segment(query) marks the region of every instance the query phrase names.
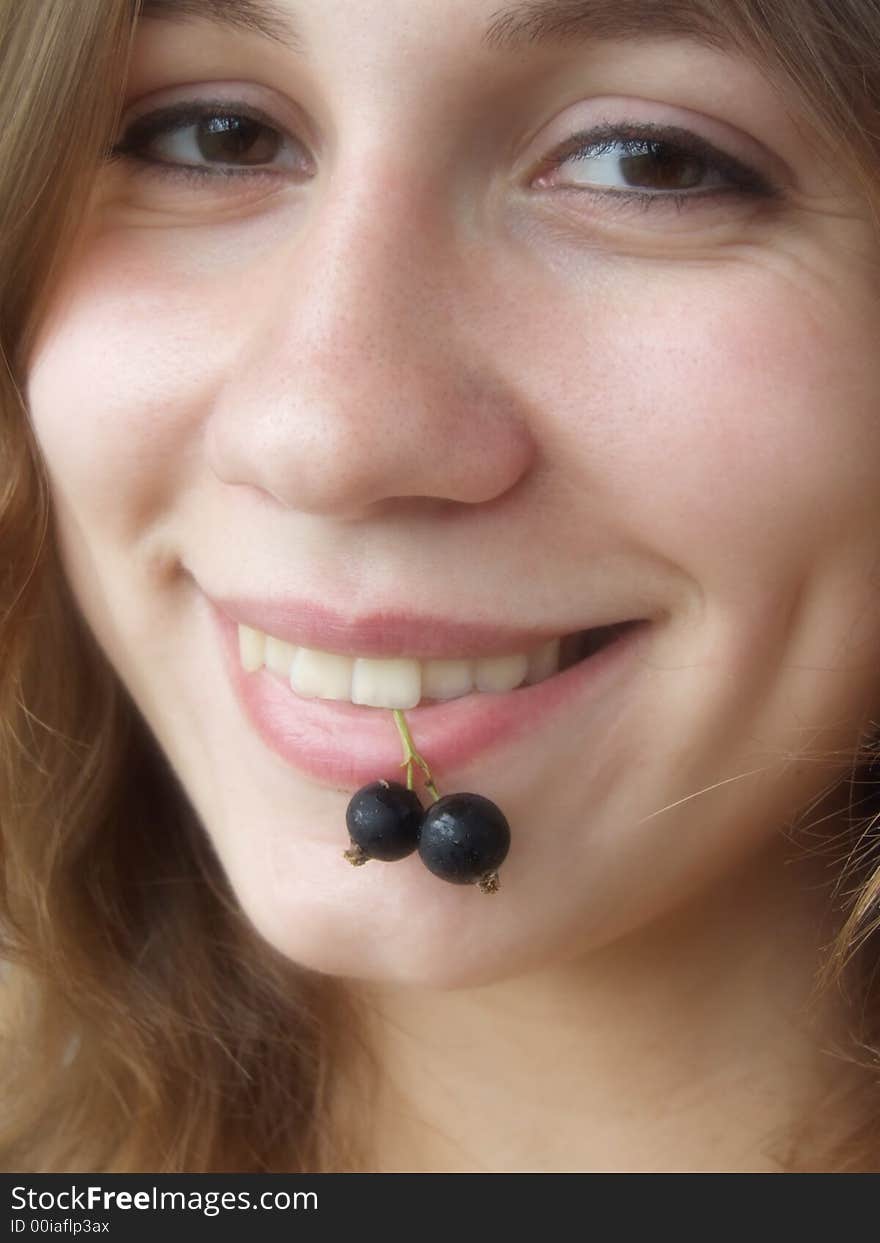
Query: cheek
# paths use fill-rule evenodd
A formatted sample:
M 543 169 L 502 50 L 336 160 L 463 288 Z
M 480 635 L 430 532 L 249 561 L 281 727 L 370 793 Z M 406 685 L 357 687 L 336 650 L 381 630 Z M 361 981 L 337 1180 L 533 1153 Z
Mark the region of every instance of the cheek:
M 126 263 L 106 245 L 64 286 L 36 345 L 29 372 L 27 397 L 33 428 L 47 465 L 62 526 L 81 525 L 98 542 L 135 539 L 186 485 L 186 472 L 197 469 L 191 449 L 196 443 L 200 421 L 234 345 L 220 328 L 225 318 L 200 283 L 163 272 L 160 265 Z
M 866 316 L 847 319 L 832 297 L 824 323 L 809 293 L 775 274 L 754 269 L 657 271 L 644 264 L 595 280 L 589 304 L 571 290 L 540 291 L 527 320 L 504 338 L 503 295 L 485 340 L 497 339 L 496 361 L 527 396 L 553 459 L 557 495 L 570 490 L 576 512 L 600 514 L 714 586 L 732 585 L 730 557 L 747 573 L 783 562 L 794 571 L 807 549 L 834 544 L 869 508 L 880 454 L 880 421 L 875 416 L 879 374 L 866 374 L 865 360 L 875 357 Z M 32 361 L 27 392 L 34 428 L 47 463 L 63 527 L 87 529 L 93 542 L 130 543 L 171 509 L 206 466 L 201 437 L 219 391 L 240 372 L 247 333 L 230 334 L 228 324 L 258 321 L 254 279 L 247 264 L 199 267 L 117 241 L 111 235 L 95 244 L 61 292 Z
M 118 670 L 136 679 L 141 676 L 131 655 L 150 652 L 163 622 L 171 626 L 174 617 L 161 615 L 160 608 L 172 606 L 178 552 L 169 524 L 185 499 L 194 492 L 199 476 L 199 432 L 202 416 L 226 363 L 227 338 L 214 329 L 217 313 L 199 281 L 184 283 L 156 264 L 135 266 L 107 247 L 90 258 L 63 287 L 32 353 L 26 393 L 31 422 L 49 475 L 59 552 L 72 590 L 94 633 Z M 152 688 L 139 682 L 135 696 L 146 704 Z
M 741 590 L 774 596 L 780 573 L 794 584 L 824 555 L 836 557 L 844 541 L 876 542 L 880 448 L 880 363 L 870 319 L 847 312 L 829 295 L 824 318 L 817 297 L 774 274 L 743 270 L 734 275 L 689 273 L 685 266 L 677 276 L 643 280 L 615 279 L 604 293 L 601 313 L 582 311 L 580 340 L 572 344 L 571 324 L 558 319 L 552 331 L 569 345 L 555 372 L 572 378 L 556 388 L 565 440 L 557 445 L 557 460 L 580 510 L 609 514 L 617 528 L 671 559 L 716 596 L 734 599 Z
M 670 408 L 663 430 L 663 448 L 670 465 L 667 481 L 656 494 L 660 535 L 689 544 L 705 582 L 730 590 L 740 581 L 749 586 L 764 573 L 771 588 L 773 576 L 783 572 L 792 582 L 806 575 L 810 566 L 837 555 L 844 540 L 864 537 L 866 500 L 870 506 L 880 451 L 876 411 L 877 375 L 868 383 L 863 364 L 874 352 L 849 321 L 819 331 L 812 318 L 801 314 L 789 291 L 768 295 L 754 307 L 735 303 L 712 314 L 707 306 L 697 310 L 701 328 L 691 351 L 677 350 L 666 366 L 678 379 L 667 390 L 678 394 L 679 408 Z

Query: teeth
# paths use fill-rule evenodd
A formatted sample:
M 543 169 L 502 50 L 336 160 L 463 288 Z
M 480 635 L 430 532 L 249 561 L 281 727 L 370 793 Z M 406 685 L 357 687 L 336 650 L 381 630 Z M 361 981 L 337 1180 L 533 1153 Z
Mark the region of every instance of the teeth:
M 351 689 L 351 699 L 354 704 L 390 708 L 405 709 L 415 707 L 422 697 L 420 662 L 410 659 L 383 659 L 355 658 Z
M 543 645 L 530 655 L 526 680 L 530 684 L 538 683 L 553 675 L 558 671 L 560 663 L 560 650 L 561 640 L 557 637 Z
M 289 677 L 292 663 L 297 651 L 295 646 L 270 636 L 266 636 L 265 643 L 265 661 L 266 667 L 284 677 Z
M 432 660 L 422 663 L 422 693 L 425 698 L 444 700 L 455 698 L 470 693 L 473 688 L 473 662 L 464 660 Z
M 274 673 L 288 681 L 292 690 L 301 697 L 341 700 L 367 706 L 403 709 L 415 707 L 423 699 L 450 700 L 475 692 L 507 692 L 523 684 L 535 684 L 558 673 L 560 658 L 560 639 L 555 639 L 530 652 L 490 658 L 437 660 L 355 658 L 311 649 L 301 648 L 248 627 L 239 625 L 239 644 L 242 667 L 248 672 L 255 672 L 264 665 Z
M 291 688 L 302 697 L 314 697 L 350 701 L 351 693 L 353 661 L 349 657 L 304 648 L 294 649 L 295 653 L 289 672 Z
M 521 684 L 528 672 L 528 654 L 520 654 L 511 656 L 479 660 L 474 662 L 474 681 L 478 691 L 502 692 L 512 690 Z
M 253 672 L 261 668 L 264 662 L 264 653 L 266 637 L 263 633 L 243 625 L 239 625 L 239 636 L 240 656 L 242 667 L 248 672 Z

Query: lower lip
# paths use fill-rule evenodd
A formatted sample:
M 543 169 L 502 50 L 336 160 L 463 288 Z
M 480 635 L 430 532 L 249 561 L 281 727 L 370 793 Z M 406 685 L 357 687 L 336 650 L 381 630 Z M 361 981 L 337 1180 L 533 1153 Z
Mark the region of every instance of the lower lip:
M 319 781 L 353 791 L 381 777 L 403 781 L 402 744 L 391 710 L 297 696 L 280 678 L 264 669 L 248 674 L 241 665 L 237 624 L 211 604 L 231 682 L 244 713 L 267 746 L 295 769 Z M 581 708 L 603 692 L 642 640 L 650 622 L 639 621 L 621 630 L 614 640 L 591 656 L 536 685 L 498 693 L 476 692 L 455 700 L 433 703 L 406 710 L 406 718 L 415 746 L 428 763 L 436 783 L 442 786 L 442 776 L 527 732 L 533 734 L 570 703 Z M 421 770 L 414 764 L 414 777 L 419 778 Z

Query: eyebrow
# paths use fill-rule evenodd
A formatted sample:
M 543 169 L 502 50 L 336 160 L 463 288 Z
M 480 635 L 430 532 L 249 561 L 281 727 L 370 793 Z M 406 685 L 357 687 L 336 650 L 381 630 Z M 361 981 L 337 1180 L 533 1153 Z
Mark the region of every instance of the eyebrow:
M 576 42 L 622 40 L 643 37 L 667 37 L 687 40 L 726 52 L 735 44 L 732 29 L 721 19 L 718 4 L 705 5 L 698 0 L 523 0 L 511 7 L 501 9 L 492 16 L 482 38 L 484 47 L 499 51 L 516 51 L 530 46 Z
M 521 0 L 492 14 L 480 40 L 483 47 L 498 52 L 514 52 L 537 46 L 652 37 L 668 37 L 688 40 L 719 50 L 730 50 L 735 41 L 731 28 L 720 18 L 718 4 L 705 5 L 699 0 Z M 167 20 L 199 18 L 261 36 L 301 54 L 306 46 L 291 10 L 270 0 L 142 0 L 140 16 Z
M 298 32 L 295 21 L 289 10 L 268 0 L 143 0 L 139 12 L 139 17 L 170 20 L 202 19 L 246 32 L 259 35 L 298 53 L 303 53 L 305 45 Z

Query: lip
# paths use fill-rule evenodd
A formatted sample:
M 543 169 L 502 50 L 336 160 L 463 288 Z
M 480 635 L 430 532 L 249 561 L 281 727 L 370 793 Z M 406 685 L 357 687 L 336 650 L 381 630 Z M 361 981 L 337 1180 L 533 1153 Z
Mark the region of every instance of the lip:
M 240 662 L 237 624 L 208 599 L 231 684 L 244 715 L 267 746 L 293 768 L 314 779 L 351 792 L 379 778 L 404 781 L 401 742 L 391 710 L 360 706 L 339 701 L 300 698 L 276 675 L 265 669 L 247 674 Z M 459 767 L 527 732 L 533 736 L 550 717 L 576 702 L 581 708 L 606 691 L 650 628 L 650 620 L 638 620 L 623 626 L 613 641 L 588 658 L 538 684 L 502 693 L 475 692 L 457 699 L 408 709 L 405 716 L 416 746 L 429 765 L 442 794 L 444 781 Z M 416 781 L 421 770 L 414 766 Z
M 473 658 L 503 656 L 530 650 L 558 637 L 611 624 L 620 620 L 620 615 L 600 617 L 581 623 L 567 631 L 563 628 L 516 629 L 474 622 L 449 621 L 410 613 L 376 611 L 352 622 L 326 607 L 309 602 L 292 600 L 264 601 L 248 597 L 209 597 L 209 602 L 230 620 L 263 632 L 293 645 L 354 657 L 407 657 L 420 660 L 458 658 L 464 653 Z

